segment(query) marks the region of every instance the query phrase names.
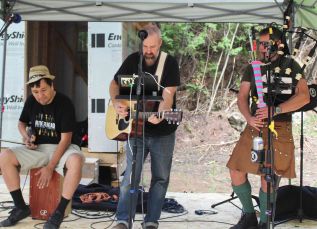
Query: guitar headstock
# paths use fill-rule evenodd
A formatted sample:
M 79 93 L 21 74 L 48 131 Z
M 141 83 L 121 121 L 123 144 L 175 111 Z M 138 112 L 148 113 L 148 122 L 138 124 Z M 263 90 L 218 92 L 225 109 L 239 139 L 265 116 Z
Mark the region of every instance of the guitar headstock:
M 163 114 L 163 118 L 168 121 L 169 124 L 175 124 L 179 125 L 182 120 L 182 118 L 183 112 L 179 109 L 180 110 L 176 109 L 171 109 L 171 111 L 164 111 Z

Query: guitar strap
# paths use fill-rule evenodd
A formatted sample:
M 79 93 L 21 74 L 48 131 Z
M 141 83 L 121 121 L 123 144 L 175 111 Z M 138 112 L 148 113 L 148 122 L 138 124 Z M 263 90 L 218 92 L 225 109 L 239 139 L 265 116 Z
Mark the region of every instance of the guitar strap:
M 161 87 L 160 86 L 162 75 L 162 74 L 164 67 L 167 55 L 167 53 L 162 51 L 161 52 L 159 61 L 155 74 L 158 78 L 158 91 L 159 91 Z

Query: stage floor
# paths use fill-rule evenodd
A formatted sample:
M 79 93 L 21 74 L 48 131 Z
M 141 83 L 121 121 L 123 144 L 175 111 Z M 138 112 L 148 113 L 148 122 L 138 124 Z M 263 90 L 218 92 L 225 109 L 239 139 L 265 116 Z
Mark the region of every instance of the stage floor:
M 168 229 L 224 229 L 229 228 L 239 220 L 240 214 L 240 209 L 230 203 L 226 203 L 216 207 L 217 214 L 212 214 L 196 215 L 194 210 L 211 210 L 211 205 L 226 199 L 231 196 L 230 194 L 216 193 L 168 193 L 166 197 L 173 198 L 187 210 L 187 214 L 180 214 L 162 213 L 159 228 Z M 96 219 L 88 219 L 79 217 L 71 213 L 71 215 L 65 219 L 61 226 L 61 229 L 65 228 L 72 229 L 83 229 L 92 228 L 101 229 L 110 228 L 115 224 L 114 217 L 107 217 Z M 280 225 L 275 226 L 275 228 L 317 228 L 317 221 L 312 221 L 304 219 L 301 224 L 297 219 Z M 29 217 L 28 218 L 20 222 L 15 226 L 10 228 L 22 229 L 43 228 L 43 221 L 34 220 Z M 11 199 L 3 182 L 2 176 L 0 176 L 0 201 L 9 201 Z M 141 229 L 142 214 L 137 214 L 133 229 Z M 23 191 L 26 202 L 28 199 L 29 185 L 27 181 Z M 105 214 L 107 215 L 112 213 L 94 212 L 87 212 L 90 216 L 95 217 Z M 9 210 L 0 209 L 0 220 L 7 216 Z M 232 202 L 239 205 L 239 201 L 235 200 Z M 23 187 L 24 178 L 21 181 Z

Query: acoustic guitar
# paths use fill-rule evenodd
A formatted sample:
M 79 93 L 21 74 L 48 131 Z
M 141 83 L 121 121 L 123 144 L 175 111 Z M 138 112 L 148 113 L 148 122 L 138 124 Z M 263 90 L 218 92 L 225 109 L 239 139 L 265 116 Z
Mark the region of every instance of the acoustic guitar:
M 130 109 L 128 117 L 121 117 L 117 114 L 111 101 L 109 101 L 106 117 L 106 122 L 105 129 L 106 135 L 110 140 L 126 141 L 129 134 L 135 137 L 134 129 L 134 125 L 137 123 L 139 126 L 138 131 L 138 135 L 142 135 L 142 117 L 146 120 L 153 114 L 159 118 L 167 120 L 169 124 L 175 124 L 179 125 L 182 119 L 182 111 L 178 110 L 165 111 L 159 112 L 139 112 L 139 118 L 138 122 L 135 122 L 135 118 L 136 114 L 134 107 L 135 103 L 132 103 L 132 106 L 128 109 Z

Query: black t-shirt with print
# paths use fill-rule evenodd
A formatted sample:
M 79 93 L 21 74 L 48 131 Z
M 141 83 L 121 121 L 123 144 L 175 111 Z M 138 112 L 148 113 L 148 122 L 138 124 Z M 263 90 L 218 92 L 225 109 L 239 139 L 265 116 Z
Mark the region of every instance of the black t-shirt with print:
M 73 132 L 76 124 L 75 112 L 74 107 L 70 99 L 66 96 L 62 94 L 57 92 L 51 103 L 46 105 L 42 105 L 37 102 L 33 95 L 30 95 L 27 99 L 24 106 L 19 120 L 24 123 L 31 126 L 36 135 L 36 139 L 35 144 L 58 144 L 61 139 L 61 133 Z M 72 144 L 80 145 L 78 141 L 74 140 L 74 135 L 73 133 Z
M 286 101 L 294 95 L 296 86 L 298 82 L 296 78 L 297 74 L 302 72 L 299 64 L 294 60 L 288 57 L 284 56 L 271 63 L 271 65 L 262 65 L 261 68 L 262 80 L 266 75 L 269 69 L 271 73 L 270 75 L 274 78 L 273 71 L 278 65 L 281 69 L 280 73 L 278 77 L 283 80 L 276 85 L 273 82 L 271 85 L 272 90 L 279 90 L 279 87 L 284 84 L 291 90 L 291 94 L 275 93 L 277 94 L 272 93 L 273 102 L 273 106 L 277 106 L 282 103 Z M 251 97 L 258 97 L 255 84 L 253 69 L 251 64 L 247 66 L 241 81 L 247 81 L 251 83 Z M 292 121 L 292 113 L 284 113 L 273 117 L 274 120 L 285 121 Z M 257 105 L 252 98 L 251 113 L 254 114 L 257 108 Z M 292 71 L 289 75 L 284 73 L 287 68 L 291 68 Z M 264 92 L 264 102 L 268 103 L 267 102 L 268 98 L 268 94 Z M 282 81 L 292 82 L 291 85 L 286 84 Z M 289 78 L 289 81 L 284 79 Z M 272 81 L 276 83 L 276 80 Z
M 180 85 L 180 78 L 179 67 L 177 62 L 175 58 L 169 55 L 167 55 L 161 78 L 161 82 L 160 84 L 164 87 L 172 87 Z M 140 57 L 138 51 L 128 56 L 123 63 L 115 75 L 114 78 L 115 81 L 118 82 L 118 75 L 127 75 L 138 74 L 138 65 Z M 148 136 L 160 136 L 167 135 L 173 132 L 177 129 L 177 124 L 168 124 L 167 120 L 163 120 L 163 121 L 156 125 L 152 124 L 148 122 L 145 122 L 145 131 Z M 153 75 L 155 74 L 158 64 L 160 56 L 159 56 L 156 61 L 154 65 L 150 66 L 146 66 L 145 61 L 143 61 L 143 72 L 147 72 Z M 176 109 L 176 96 L 175 94 L 172 108 Z M 153 111 L 157 111 L 159 102 L 157 102 L 152 110 Z M 145 77 L 151 77 L 146 74 L 145 73 Z M 162 88 L 159 93 L 162 94 Z

